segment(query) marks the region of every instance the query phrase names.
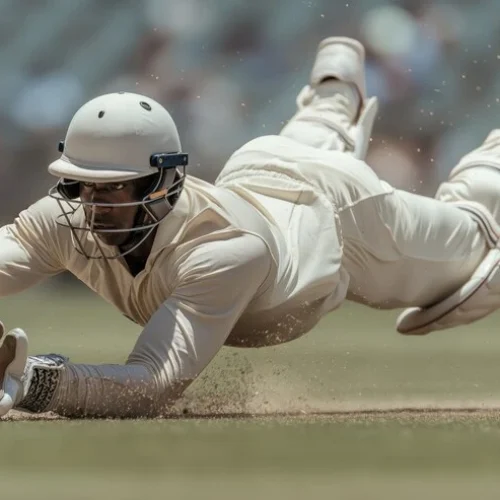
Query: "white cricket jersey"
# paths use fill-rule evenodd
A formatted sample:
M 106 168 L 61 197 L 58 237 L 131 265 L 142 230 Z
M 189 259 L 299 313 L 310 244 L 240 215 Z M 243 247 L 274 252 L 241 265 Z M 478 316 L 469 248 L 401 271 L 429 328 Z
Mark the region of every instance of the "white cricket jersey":
M 46 197 L 21 213 L 14 223 L 0 229 L 0 296 L 16 293 L 38 282 L 42 278 L 68 270 L 137 324 L 144 325 L 165 301 L 176 297 L 188 285 L 201 287 L 189 293 L 199 297 L 198 307 L 210 307 L 214 313 L 227 308 L 225 295 L 239 312 L 233 318 L 233 323 L 242 318 L 234 330 L 232 340 L 242 336 L 256 336 L 255 343 L 261 343 L 257 337 L 263 332 L 253 330 L 256 322 L 261 330 L 270 328 L 269 322 L 280 322 L 290 313 L 295 313 L 328 299 L 328 309 L 334 308 L 343 297 L 337 288 L 341 253 L 337 238 L 333 209 L 312 194 L 296 188 L 293 196 L 297 198 L 293 203 L 256 194 L 255 198 L 262 202 L 261 206 L 252 199 L 254 206 L 229 190 L 215 187 L 195 178 L 188 177 L 181 197 L 173 212 L 160 224 L 146 268 L 134 278 L 130 273 L 123 259 L 87 259 L 75 250 L 69 230 L 54 223 L 61 210 L 56 201 Z M 208 276 L 217 277 L 217 293 L 203 294 Z M 90 253 L 95 253 L 95 242 L 88 232 L 83 244 Z M 83 212 L 79 210 L 73 220 L 74 225 L 83 224 Z M 242 283 L 253 292 L 242 294 L 236 293 Z
M 348 283 L 347 274 L 340 269 L 342 251 L 338 236 L 335 209 L 330 201 L 304 181 L 288 174 L 277 164 L 269 180 L 273 188 L 252 190 L 251 185 L 245 185 L 244 165 L 236 155 L 227 165 L 231 167 L 231 179 L 220 178 L 220 186 L 214 186 L 190 176 L 186 179 L 184 191 L 174 209 L 159 226 L 145 269 L 135 277 L 131 275 L 123 259 L 87 259 L 74 249 L 70 229 L 56 225 L 56 218 L 61 212 L 59 205 L 51 198 L 44 198 L 21 213 L 14 223 L 0 229 L 0 296 L 16 293 L 35 284 L 45 277 L 68 270 L 133 321 L 145 327 L 122 373 L 116 374 L 131 382 L 145 379 L 145 372 L 131 373 L 139 364 L 147 369 L 164 391 L 193 381 L 224 345 L 249 346 L 269 345 L 289 341 L 310 330 L 326 312 L 333 310 L 345 299 Z M 101 370 L 96 376 L 100 388 L 86 404 L 92 405 L 104 389 L 110 398 L 112 390 L 105 386 L 115 376 Z M 88 232 L 83 243 L 89 254 L 96 254 L 96 242 Z M 69 381 L 58 398 L 63 407 L 71 397 Z M 77 226 L 84 224 L 83 210 L 79 209 L 71 221 Z M 91 375 L 86 372 L 85 377 L 90 385 Z

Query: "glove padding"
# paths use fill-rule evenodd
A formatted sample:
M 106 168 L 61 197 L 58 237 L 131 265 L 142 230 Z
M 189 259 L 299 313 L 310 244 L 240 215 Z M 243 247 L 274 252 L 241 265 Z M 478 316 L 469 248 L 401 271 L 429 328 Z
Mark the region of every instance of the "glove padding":
M 2 338 L 0 349 L 0 417 L 5 415 L 13 408 L 36 413 L 47 411 L 58 385 L 61 371 L 69 359 L 63 356 L 55 354 L 28 356 L 28 338 L 26 333 L 18 327 L 4 335 L 5 329 L 0 322 L 0 331 Z

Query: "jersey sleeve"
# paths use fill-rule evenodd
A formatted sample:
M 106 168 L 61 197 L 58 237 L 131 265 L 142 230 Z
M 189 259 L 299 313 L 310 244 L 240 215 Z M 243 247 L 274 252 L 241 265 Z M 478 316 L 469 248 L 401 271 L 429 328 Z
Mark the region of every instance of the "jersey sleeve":
M 17 293 L 36 284 L 45 278 L 59 273 L 64 270 L 60 256 L 60 250 L 57 241 L 57 226 L 55 222 L 55 201 L 47 197 L 39 201 L 20 213 L 13 223 L 0 228 L 0 296 L 5 296 Z
M 170 298 L 164 302 L 145 327 L 125 365 L 69 365 L 51 410 L 69 416 L 132 417 L 152 417 L 161 414 L 204 369 L 223 346 L 233 327 L 252 299 L 259 294 L 271 269 L 272 259 L 264 243 L 257 236 L 243 235 L 223 241 L 216 241 L 201 245 L 179 260 L 171 277 L 174 291 Z
M 197 249 L 180 264 L 179 272 L 173 294 L 162 306 L 146 327 L 130 358 L 131 362 L 148 360 L 153 362 L 156 370 L 161 376 L 161 385 L 166 386 L 176 385 L 177 381 L 192 380 L 206 367 L 225 342 L 235 324 L 250 302 L 259 292 L 270 270 L 271 259 L 264 244 L 254 236 L 245 235 L 238 239 L 206 245 L 202 248 Z

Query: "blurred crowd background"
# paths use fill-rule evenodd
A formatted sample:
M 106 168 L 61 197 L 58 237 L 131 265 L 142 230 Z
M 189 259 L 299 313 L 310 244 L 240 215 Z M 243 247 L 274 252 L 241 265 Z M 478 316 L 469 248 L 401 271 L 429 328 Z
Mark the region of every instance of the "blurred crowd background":
M 230 154 L 245 142 L 259 135 L 277 133 L 295 110 L 295 96 L 307 81 L 318 42 L 328 35 L 352 36 L 363 42 L 367 50 L 367 93 L 379 96 L 381 107 L 367 160 L 380 175 L 398 187 L 432 196 L 439 181 L 443 180 L 460 156 L 480 144 L 490 129 L 500 125 L 500 19 L 497 0 L 438 2 L 413 0 L 396 2 L 371 0 L 0 0 L 0 145 L 1 163 L 0 177 L 1 223 L 11 219 L 18 211 L 45 194 L 54 180 L 45 172 L 49 162 L 58 156 L 57 146 L 73 114 L 87 99 L 109 91 L 128 90 L 146 94 L 164 104 L 171 112 L 178 125 L 185 150 L 191 155 L 190 173 L 212 181 Z

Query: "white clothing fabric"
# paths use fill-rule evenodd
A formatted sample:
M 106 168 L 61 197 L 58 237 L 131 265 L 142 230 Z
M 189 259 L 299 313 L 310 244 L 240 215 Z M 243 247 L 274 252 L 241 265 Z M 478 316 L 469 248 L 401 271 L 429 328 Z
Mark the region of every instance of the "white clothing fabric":
M 203 371 L 222 345 L 259 346 L 289 341 L 310 330 L 323 315 L 335 309 L 347 298 L 378 307 L 396 307 L 429 304 L 445 296 L 467 280 L 488 250 L 488 242 L 469 213 L 453 206 L 454 192 L 489 207 L 484 190 L 477 190 L 472 182 L 463 195 L 463 179 L 457 184 L 451 179 L 434 200 L 399 191 L 379 180 L 367 164 L 346 154 L 318 147 L 307 144 L 308 133 L 301 134 L 300 114 L 295 127 L 286 127 L 282 135 L 262 137 L 247 144 L 230 158 L 214 186 L 189 177 L 176 209 L 162 222 L 144 272 L 133 278 L 122 260 L 88 261 L 73 249 L 70 232 L 54 223 L 58 208 L 54 200 L 44 199 L 22 213 L 14 223 L 0 230 L 0 296 L 18 292 L 66 268 L 144 329 L 125 365 L 68 365 L 49 409 L 68 416 L 146 417 L 160 415 L 184 388 Z M 490 191 L 500 188 L 500 175 L 486 168 Z M 335 145 L 330 128 L 324 125 L 325 144 Z M 480 168 L 463 175 L 480 176 Z M 96 245 L 89 234 L 85 245 Z

